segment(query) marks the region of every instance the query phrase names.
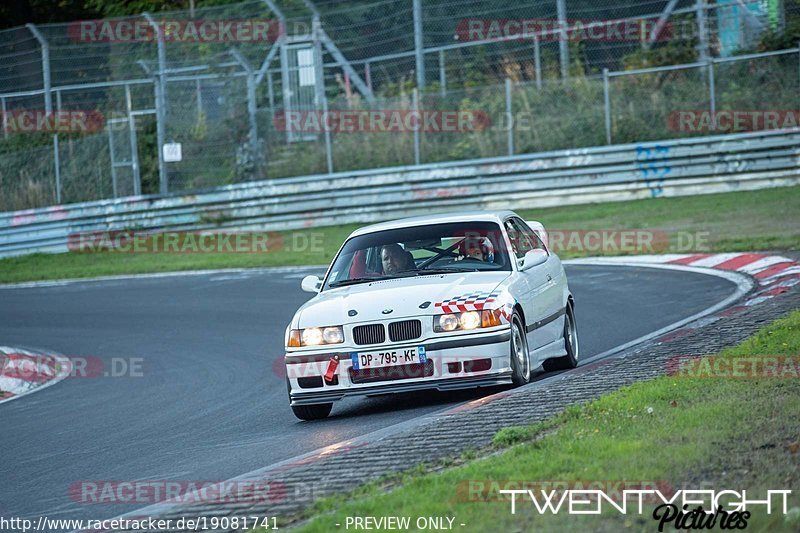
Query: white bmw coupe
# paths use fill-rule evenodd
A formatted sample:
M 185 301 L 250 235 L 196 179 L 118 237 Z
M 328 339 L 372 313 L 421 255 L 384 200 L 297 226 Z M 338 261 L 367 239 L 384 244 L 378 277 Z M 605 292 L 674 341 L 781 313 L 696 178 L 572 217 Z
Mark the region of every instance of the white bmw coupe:
M 433 389 L 448 390 L 507 384 L 522 385 L 529 382 L 532 369 L 542 365 L 546 371 L 573 368 L 578 364 L 578 345 L 573 299 L 560 258 L 547 249 L 543 226 L 535 222 L 527 223 L 512 211 L 449 214 L 411 218 L 367 226 L 352 233 L 343 244 L 323 279 L 310 275 L 302 280 L 302 289 L 317 294 L 296 312 L 285 333 L 287 384 L 290 404 L 297 418 L 308 420 L 328 417 L 334 401 L 349 397 Z

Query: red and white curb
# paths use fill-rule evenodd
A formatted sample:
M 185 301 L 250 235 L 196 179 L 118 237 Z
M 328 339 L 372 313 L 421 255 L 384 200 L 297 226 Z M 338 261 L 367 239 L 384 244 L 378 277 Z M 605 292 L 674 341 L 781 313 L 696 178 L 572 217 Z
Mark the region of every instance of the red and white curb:
M 36 353 L 19 348 L 0 346 L 0 403 L 8 402 L 52 385 L 69 376 L 71 369 L 71 362 L 65 357 L 53 354 Z
M 677 254 L 611 257 L 584 259 L 569 261 L 576 264 L 623 264 L 627 266 L 657 266 L 678 268 L 683 267 L 701 270 L 708 270 L 712 273 L 729 273 L 748 277 L 754 281 L 755 289 L 741 302 L 734 306 L 722 309 L 688 325 L 672 331 L 656 339 L 660 342 L 668 342 L 686 335 L 698 328 L 714 322 L 722 317 L 736 314 L 790 290 L 795 285 L 800 284 L 800 262 L 784 256 L 761 253 L 740 253 L 699 254 Z

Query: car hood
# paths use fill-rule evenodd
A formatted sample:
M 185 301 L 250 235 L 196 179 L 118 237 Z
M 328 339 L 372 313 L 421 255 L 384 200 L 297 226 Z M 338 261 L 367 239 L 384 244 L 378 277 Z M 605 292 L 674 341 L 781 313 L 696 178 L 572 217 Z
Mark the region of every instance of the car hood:
M 502 272 L 476 272 L 403 278 L 377 281 L 327 290 L 312 299 L 299 309 L 293 322 L 294 327 L 302 328 L 391 319 L 403 317 L 437 314 L 435 303 L 478 292 L 490 293 L 512 273 L 503 270 Z M 431 302 L 426 308 L 419 308 L 425 302 Z M 353 317 L 347 314 L 353 310 L 357 312 Z M 390 313 L 383 313 L 388 309 L 392 309 Z

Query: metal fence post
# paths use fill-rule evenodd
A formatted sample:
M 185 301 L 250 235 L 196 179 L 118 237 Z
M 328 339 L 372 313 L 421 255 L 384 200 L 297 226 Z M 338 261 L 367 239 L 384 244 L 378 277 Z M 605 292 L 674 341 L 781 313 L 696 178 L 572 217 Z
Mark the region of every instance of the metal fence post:
M 282 106 L 284 113 L 293 110 L 293 93 L 290 87 L 290 79 L 288 63 L 288 48 L 285 37 L 282 37 L 279 42 L 279 47 L 281 74 Z M 290 142 L 294 140 L 297 133 L 290 128 L 286 128 L 286 141 Z
M 197 120 L 199 123 L 201 119 L 202 121 L 203 111 L 202 97 L 201 80 L 196 78 L 195 82 L 195 86 L 197 109 Z
M 698 30 L 698 43 L 697 47 L 698 53 L 698 61 L 704 63 L 709 58 L 708 45 L 707 23 L 705 7 L 705 0 L 696 0 L 695 7 Z
M 508 155 L 510 156 L 514 154 L 514 118 L 512 112 L 512 104 L 511 81 L 509 78 L 505 78 L 505 85 L 506 113 L 508 119 L 507 132 L 507 141 Z
M 603 81 L 604 103 L 605 133 L 606 131 L 606 142 L 610 145 L 612 141 L 611 128 L 610 98 L 609 70 L 608 68 L 603 68 Z
M 48 115 L 52 113 L 51 75 L 49 51 L 49 44 L 45 38 L 34 24 L 28 23 L 26 26 L 38 42 L 41 49 L 41 56 L 45 110 Z M 60 171 L 59 142 L 58 135 L 54 133 L 53 137 L 54 159 L 55 182 L 56 188 L 56 199 L 58 204 L 61 204 L 61 182 Z
M 269 105 L 271 113 L 274 115 L 274 89 L 273 84 L 272 73 L 268 71 L 266 75 L 267 79 L 268 97 Z
M 58 199 L 58 203 L 61 203 L 61 152 L 59 144 L 58 133 L 53 135 L 53 165 L 55 166 L 56 176 L 56 198 Z M 61 110 L 61 91 L 56 91 L 56 109 Z
M 328 126 L 329 122 L 328 113 L 328 103 L 325 85 L 323 56 L 322 52 L 321 33 L 321 23 L 319 15 L 315 14 L 313 21 L 313 28 L 315 75 L 316 77 L 315 84 L 317 104 L 322 106 L 323 115 L 322 126 L 324 130 L 324 136 L 326 151 L 326 167 L 329 174 L 333 173 L 332 142 L 330 129 Z
M 159 68 L 156 78 L 155 90 L 156 90 L 155 98 L 157 125 L 156 123 L 157 134 L 160 187 L 160 193 L 165 195 L 168 191 L 168 176 L 163 154 L 163 149 L 165 142 L 166 134 L 165 130 L 167 117 L 166 74 L 166 61 L 165 42 L 162 30 L 160 26 L 149 13 L 145 12 L 142 15 L 154 29 L 157 40 L 157 47 Z
M 165 104 L 165 98 L 163 92 L 163 85 L 161 82 L 162 74 L 154 74 L 155 103 L 156 109 L 156 126 L 157 134 L 159 174 L 159 189 L 161 194 L 165 194 L 168 192 L 166 164 L 164 160 L 163 149 L 165 142 L 165 124 L 166 116 L 164 108 Z
M 412 107 L 418 118 L 417 122 L 418 126 L 414 128 L 413 134 L 414 136 L 414 159 L 416 165 L 420 165 L 420 135 L 419 128 L 423 122 L 419 118 L 419 90 L 414 87 L 412 94 Z
M 0 113 L 2 114 L 0 117 L 2 120 L 2 126 L 4 138 L 7 139 L 8 137 L 7 125 L 6 106 L 6 97 L 0 97 Z
M 56 198 L 57 204 L 62 204 L 62 192 L 60 170 L 60 165 L 59 142 L 58 135 L 53 135 L 54 157 L 55 176 L 56 192 Z
M 248 62 L 236 48 L 231 48 L 230 53 L 242 67 L 245 71 L 246 75 L 247 95 L 247 104 L 251 158 L 257 168 L 259 165 L 257 164 L 259 156 L 258 151 L 257 107 L 256 94 L 256 85 L 255 72 Z
M 131 164 L 133 184 L 133 191 L 134 195 L 141 195 L 141 184 L 138 154 L 138 140 L 136 132 L 135 119 L 133 112 L 132 98 L 129 84 L 125 85 L 126 108 L 128 119 L 129 139 L 131 154 Z
M 414 35 L 416 66 L 417 89 L 423 90 L 425 86 L 425 82 L 424 47 L 422 28 L 422 15 L 421 0 L 413 0 L 413 13 Z
M 714 66 L 714 62 L 713 58 L 709 58 L 707 61 L 708 78 L 709 100 L 709 106 L 711 114 L 712 128 L 716 131 L 716 108 L 715 87 Z
M 112 193 L 114 198 L 118 198 L 118 184 L 116 168 L 116 162 L 113 143 L 113 137 L 111 129 L 111 124 L 107 122 L 106 126 L 106 130 L 108 138 L 109 148 L 109 153 L 111 165 L 112 187 Z
M 60 168 L 60 146 L 58 133 L 53 134 L 54 156 L 54 167 L 55 173 L 56 193 L 57 203 L 61 203 L 62 190 Z M 56 94 L 57 110 L 60 111 L 62 102 L 61 99 L 61 91 L 57 91 Z
M 535 77 L 537 89 L 542 89 L 542 76 L 541 65 L 540 46 L 540 42 L 538 34 L 534 34 L 534 57 Z
M 445 58 L 445 54 L 444 50 L 439 50 L 439 65 L 440 91 L 442 97 L 446 96 L 446 81 Z
M 30 23 L 25 25 L 31 32 L 41 47 L 41 56 L 43 76 L 43 84 L 45 105 L 45 109 L 48 114 L 52 112 L 51 79 L 51 75 L 49 53 L 49 46 L 47 41 L 35 25 Z
M 711 126 L 715 131 L 717 128 L 717 100 L 716 89 L 714 79 L 714 58 L 708 58 L 706 68 L 708 71 L 708 106 L 711 113 Z
M 365 82 L 370 91 L 373 91 L 372 81 L 371 70 L 370 62 L 366 62 L 364 66 L 365 72 Z
M 556 0 L 557 6 L 557 10 L 558 24 L 560 29 L 559 34 L 559 49 L 561 72 L 562 78 L 565 79 L 569 76 L 569 57 L 567 33 L 566 29 L 567 27 L 566 7 L 565 0 Z
M 323 94 L 322 103 L 323 116 L 325 120 L 321 121 L 325 130 L 324 135 L 326 150 L 326 164 L 328 173 L 332 174 L 334 170 L 332 156 L 332 144 L 330 128 L 325 124 L 328 120 L 328 105 L 327 96 Z

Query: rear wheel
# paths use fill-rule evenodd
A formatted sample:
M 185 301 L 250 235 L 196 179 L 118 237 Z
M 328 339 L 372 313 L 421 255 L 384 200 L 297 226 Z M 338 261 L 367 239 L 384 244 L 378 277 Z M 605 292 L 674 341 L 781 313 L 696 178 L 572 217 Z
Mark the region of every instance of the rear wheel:
M 512 317 L 511 326 L 510 354 L 512 373 L 512 381 L 515 386 L 520 386 L 526 384 L 530 381 L 530 362 L 525 331 L 519 314 L 515 311 Z
M 326 403 L 324 404 L 301 405 L 291 406 L 291 407 L 296 417 L 302 420 L 317 420 L 326 418 L 331 412 L 333 404 L 331 403 Z
M 577 367 L 578 361 L 578 342 L 576 325 L 571 305 L 568 304 L 566 311 L 564 329 L 564 343 L 567 354 L 561 357 L 548 359 L 544 361 L 542 365 L 545 371 L 567 370 Z

